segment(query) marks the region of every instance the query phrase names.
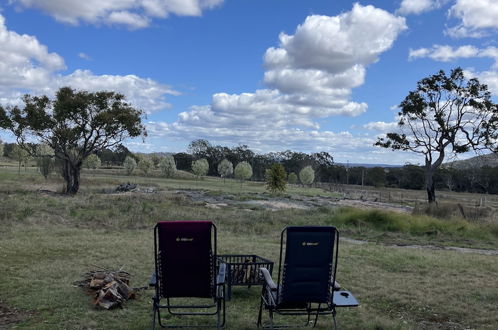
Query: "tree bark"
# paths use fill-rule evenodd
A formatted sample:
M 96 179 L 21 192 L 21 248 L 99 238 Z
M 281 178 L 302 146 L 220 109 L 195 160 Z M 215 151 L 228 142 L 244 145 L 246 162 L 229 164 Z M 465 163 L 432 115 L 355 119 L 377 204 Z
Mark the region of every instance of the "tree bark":
M 63 177 L 66 183 L 65 193 L 69 195 L 73 195 L 77 193 L 79 189 L 80 181 L 80 174 L 82 165 L 81 161 L 72 162 L 71 160 L 65 159 L 63 161 L 63 166 L 62 171 Z
M 434 175 L 435 169 L 431 168 L 427 168 L 429 169 L 426 169 L 426 189 L 429 203 L 433 203 L 436 202 L 435 188 Z

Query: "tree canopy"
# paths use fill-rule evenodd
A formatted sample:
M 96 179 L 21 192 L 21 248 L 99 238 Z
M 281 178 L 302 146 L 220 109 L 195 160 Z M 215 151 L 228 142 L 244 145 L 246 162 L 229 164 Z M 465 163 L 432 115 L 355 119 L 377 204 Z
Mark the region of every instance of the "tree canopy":
M 497 105 L 492 102 L 490 93 L 486 85 L 482 84 L 475 78 L 466 79 L 461 68 L 456 68 L 448 75 L 442 70 L 438 73 L 419 81 L 415 90 L 410 92 L 400 104 L 400 108 L 397 132 L 388 133 L 385 137 L 379 138 L 375 145 L 394 150 L 410 151 L 422 155 L 425 161 L 426 185 L 429 203 L 436 201 L 433 177 L 436 169 L 441 165 L 448 154 L 454 155 L 467 152 L 471 150 L 477 151 L 486 148 L 496 149 L 496 145 L 498 118 Z
M 27 95 L 23 97 L 24 107 L 15 106 L 6 108 L 0 107 L 0 125 L 12 131 L 20 145 L 29 151 L 28 139 L 32 138 L 51 147 L 54 151 L 56 156 L 62 163 L 62 173 L 66 183 L 66 194 L 75 194 L 79 188 L 80 174 L 83 160 L 91 154 L 97 151 L 116 146 L 122 141 L 127 138 L 146 134 L 145 129 L 141 122 L 142 111 L 135 109 L 125 101 L 125 96 L 119 93 L 104 91 L 98 92 L 76 91 L 68 87 L 62 87 L 57 91 L 55 99 L 51 100 L 46 96 L 35 96 Z

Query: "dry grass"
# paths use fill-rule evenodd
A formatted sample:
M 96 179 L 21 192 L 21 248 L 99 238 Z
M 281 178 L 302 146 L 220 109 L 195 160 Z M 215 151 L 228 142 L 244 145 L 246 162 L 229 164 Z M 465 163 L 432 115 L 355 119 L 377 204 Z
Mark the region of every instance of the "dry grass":
M 152 228 L 156 220 L 193 219 L 213 219 L 219 228 L 219 248 L 221 253 L 253 253 L 277 261 L 280 230 L 287 225 L 330 224 L 337 225 L 345 236 L 362 237 L 380 236 L 383 231 L 372 226 L 347 224 L 338 211 L 322 208 L 305 211 L 285 210 L 275 212 L 259 209 L 248 211 L 237 208 L 211 209 L 195 204 L 173 192 L 182 181 L 136 177 L 136 182 L 157 187 L 161 192 L 154 194 L 137 194 L 109 195 L 102 192 L 124 181 L 124 177 L 104 174 L 97 176 L 85 175 L 81 193 L 74 197 L 34 192 L 39 186 L 56 187 L 62 183 L 54 178 L 45 183 L 41 177 L 28 174 L 19 177 L 10 171 L 0 170 L 0 287 L 0 301 L 9 306 L 33 312 L 30 317 L 15 327 L 29 329 L 149 329 L 152 291 L 143 292 L 137 301 L 129 301 L 123 310 L 104 311 L 94 310 L 88 297 L 71 284 L 96 265 L 109 268 L 123 267 L 132 273 L 132 286 L 145 286 L 153 267 Z M 339 310 L 337 318 L 342 329 L 431 329 L 498 328 L 498 316 L 494 311 L 498 297 L 498 262 L 495 256 L 385 246 L 373 243 L 358 245 L 343 242 L 340 246 L 338 280 L 360 300 L 360 308 Z M 227 329 L 255 329 L 260 287 L 248 289 L 236 287 L 228 306 Z M 452 244 L 460 242 L 450 237 L 421 238 L 409 232 L 393 232 L 397 240 L 449 240 Z M 471 244 L 496 245 L 497 239 L 471 237 Z M 322 318 L 317 329 L 331 329 L 330 318 Z M 212 182 L 185 182 L 192 190 L 199 183 L 206 189 Z M 230 193 L 245 195 L 246 189 L 234 188 Z M 223 191 L 224 183 L 213 181 L 217 191 Z M 257 185 L 246 185 L 250 189 L 260 191 Z

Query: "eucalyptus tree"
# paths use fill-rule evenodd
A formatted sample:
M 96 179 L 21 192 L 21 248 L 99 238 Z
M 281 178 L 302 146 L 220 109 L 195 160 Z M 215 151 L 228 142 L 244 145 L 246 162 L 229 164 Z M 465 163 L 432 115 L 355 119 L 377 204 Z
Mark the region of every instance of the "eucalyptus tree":
M 396 150 L 411 151 L 424 157 L 425 181 L 428 203 L 436 202 L 434 174 L 447 156 L 490 148 L 496 148 L 496 143 L 498 123 L 498 114 L 497 105 L 493 103 L 487 85 L 480 83 L 477 78 L 467 79 L 461 68 L 456 68 L 448 75 L 442 70 L 435 74 L 421 80 L 417 84 L 417 88 L 409 93 L 401 103 L 397 131 L 389 133 L 384 137 L 378 139 L 375 145 Z
M 80 176 L 83 160 L 91 154 L 101 150 L 119 145 L 124 139 L 146 134 L 145 129 L 141 122 L 142 111 L 134 108 L 125 101 L 125 96 L 119 93 L 104 91 L 96 92 L 76 91 L 69 87 L 61 87 L 53 100 L 46 96 L 38 96 L 24 95 L 24 107 L 15 106 L 6 108 L 0 107 L 0 125 L 10 130 L 15 136 L 19 144 L 32 153 L 27 140 L 34 139 L 51 147 L 55 151 L 55 156 L 62 164 L 62 174 L 66 183 L 65 194 L 76 194 L 79 190 Z

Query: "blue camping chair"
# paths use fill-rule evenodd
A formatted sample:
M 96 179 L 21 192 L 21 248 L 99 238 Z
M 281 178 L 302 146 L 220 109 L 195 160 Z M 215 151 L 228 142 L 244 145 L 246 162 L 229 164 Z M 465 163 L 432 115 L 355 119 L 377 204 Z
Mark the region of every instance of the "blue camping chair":
M 352 294 L 348 291 L 341 290 L 336 280 L 339 234 L 335 227 L 329 226 L 292 226 L 284 229 L 281 234 L 280 258 L 277 283 L 274 282 L 268 270 L 260 267 L 260 272 L 265 279 L 265 283 L 262 290 L 257 326 L 263 326 L 262 319 L 263 308 L 269 311 L 269 327 L 274 329 L 274 314 L 287 315 L 303 315 L 307 316 L 306 326 L 311 324 L 315 326 L 320 315 L 332 314 L 334 326 L 337 329 L 336 318 L 336 307 L 353 307 L 358 306 L 358 302 Z

